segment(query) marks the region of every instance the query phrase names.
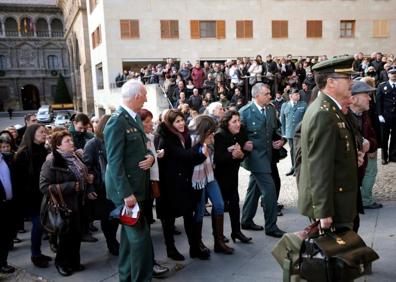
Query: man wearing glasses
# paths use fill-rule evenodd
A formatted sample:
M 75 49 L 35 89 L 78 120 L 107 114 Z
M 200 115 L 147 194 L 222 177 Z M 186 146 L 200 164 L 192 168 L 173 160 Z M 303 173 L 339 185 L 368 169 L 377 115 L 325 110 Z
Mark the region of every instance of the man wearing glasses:
M 320 91 L 317 98 L 308 108 L 302 121 L 301 140 L 301 148 L 302 160 L 299 184 L 299 191 L 298 206 L 301 213 L 311 219 L 320 220 L 322 228 L 328 229 L 332 226 L 339 230 L 347 228 L 352 229 L 354 219 L 357 213 L 358 175 L 357 150 L 353 131 L 348 121 L 342 112 L 342 107 L 351 96 L 352 81 L 351 76 L 354 72 L 352 68 L 353 56 L 343 56 L 318 63 L 312 69 L 315 73 L 315 80 Z

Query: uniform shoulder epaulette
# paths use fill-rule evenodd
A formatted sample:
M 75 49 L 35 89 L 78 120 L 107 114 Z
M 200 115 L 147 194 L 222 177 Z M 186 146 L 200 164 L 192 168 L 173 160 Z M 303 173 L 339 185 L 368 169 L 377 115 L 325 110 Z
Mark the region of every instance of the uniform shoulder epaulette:
M 386 81 L 379 83 L 378 86 L 382 86 L 386 84 L 388 82 Z
M 274 108 L 275 108 L 275 106 L 272 101 L 267 105 Z
M 329 102 L 325 100 L 323 100 L 321 105 L 320 108 L 322 110 L 329 111 L 331 108 L 331 106 Z

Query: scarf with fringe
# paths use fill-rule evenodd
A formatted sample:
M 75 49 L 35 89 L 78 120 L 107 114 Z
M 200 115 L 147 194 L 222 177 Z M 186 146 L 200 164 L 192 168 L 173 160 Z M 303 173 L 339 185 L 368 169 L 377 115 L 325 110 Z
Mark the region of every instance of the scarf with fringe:
M 214 181 L 213 160 L 213 151 L 212 149 L 208 147 L 209 152 L 209 156 L 206 158 L 204 162 L 194 167 L 192 178 L 192 187 L 196 190 L 200 190 L 204 188 L 209 183 L 213 181 Z M 191 135 L 192 145 L 193 146 L 198 143 L 198 136 L 196 135 Z

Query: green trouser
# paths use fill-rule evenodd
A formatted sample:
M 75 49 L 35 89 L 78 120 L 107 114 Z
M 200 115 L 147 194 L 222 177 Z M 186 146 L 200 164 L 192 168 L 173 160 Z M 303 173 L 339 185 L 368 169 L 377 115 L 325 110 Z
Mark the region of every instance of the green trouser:
M 363 206 L 367 206 L 373 204 L 372 190 L 376 180 L 377 172 L 377 156 L 373 157 L 373 158 L 369 157 L 364 177 L 362 181 L 362 186 L 360 187 L 362 196 L 363 204 Z
M 119 259 L 119 281 L 126 282 L 142 282 L 151 281 L 153 268 L 153 248 L 149 229 L 145 221 L 143 224 L 132 227 L 131 226 L 121 225 L 121 237 Z

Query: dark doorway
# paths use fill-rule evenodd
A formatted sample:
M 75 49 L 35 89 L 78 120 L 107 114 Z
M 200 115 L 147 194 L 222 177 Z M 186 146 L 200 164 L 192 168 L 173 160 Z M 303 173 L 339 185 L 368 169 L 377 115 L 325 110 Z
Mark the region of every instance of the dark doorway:
M 33 85 L 26 85 L 22 87 L 21 88 L 21 93 L 23 108 L 23 110 L 37 110 L 40 106 L 40 100 L 38 88 Z

